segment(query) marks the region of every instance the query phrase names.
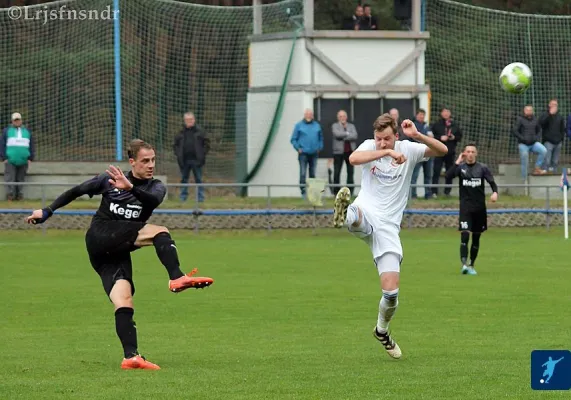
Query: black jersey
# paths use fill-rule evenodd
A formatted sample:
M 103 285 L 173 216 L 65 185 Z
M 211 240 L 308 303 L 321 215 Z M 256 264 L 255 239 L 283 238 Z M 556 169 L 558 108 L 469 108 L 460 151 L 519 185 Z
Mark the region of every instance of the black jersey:
M 466 211 L 478 211 L 486 209 L 485 184 L 484 180 L 488 182 L 492 188 L 493 192 L 497 192 L 497 187 L 492 174 L 488 167 L 484 164 L 477 162 L 473 164 L 463 163 L 459 165 L 453 165 L 446 173 L 446 178 L 451 180 L 456 177 L 460 177 L 459 178 L 460 209 Z
M 66 205 L 77 198 L 83 195 L 87 195 L 92 198 L 95 195 L 102 195 L 102 199 L 93 221 L 118 220 L 145 222 L 149 219 L 153 212 L 162 202 L 166 194 L 166 189 L 164 185 L 161 181 L 156 179 L 142 180 L 135 178 L 130 171 L 126 176 L 129 181 L 133 184 L 133 188 L 128 191 L 120 190 L 113 187 L 109 182 L 110 177 L 106 174 L 99 175 L 65 192 L 50 205 L 51 210 L 53 211 Z

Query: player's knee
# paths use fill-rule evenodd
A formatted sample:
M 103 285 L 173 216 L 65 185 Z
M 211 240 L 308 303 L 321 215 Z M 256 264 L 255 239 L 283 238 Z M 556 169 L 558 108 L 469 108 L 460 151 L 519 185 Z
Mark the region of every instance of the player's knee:
M 384 254 L 376 259 L 376 263 L 378 271 L 380 278 L 381 288 L 383 291 L 393 291 L 398 290 L 399 286 L 400 276 L 400 266 L 401 258 L 399 254 L 389 252 Z
M 400 278 L 400 264 L 402 259 L 400 255 L 392 252 L 388 252 L 375 259 L 375 263 L 380 277 L 381 289 L 384 290 L 393 290 L 398 289 Z
M 122 279 L 118 279 L 115 283 L 109 295 L 109 297 L 116 309 L 124 307 L 133 308 L 133 304 L 132 289 L 131 284 L 128 280 Z
M 469 241 L 470 236 L 470 232 L 468 231 L 462 231 L 461 234 L 461 243 L 463 244 L 467 244 Z
M 127 297 L 120 299 L 116 302 L 113 302 L 115 309 L 116 310 L 122 308 L 129 308 L 133 309 L 134 308 L 133 301 L 132 297 L 130 296 L 128 297 Z
M 144 230 L 139 237 L 141 239 L 145 242 L 146 245 L 151 245 L 154 241 L 157 236 L 162 235 L 162 236 L 166 235 L 170 235 L 169 230 L 165 226 L 153 225 L 150 224 L 145 226 Z
M 120 308 L 134 308 L 133 303 L 133 298 L 131 294 L 132 293 L 119 293 L 121 294 L 117 294 L 111 298 L 116 310 Z
M 167 227 L 163 226 L 154 226 L 154 236 L 155 236 L 162 233 L 169 234 L 169 231 Z
M 381 288 L 383 292 L 388 291 L 393 291 L 398 290 L 399 286 L 400 274 L 399 272 L 391 271 L 385 271 L 380 273 Z

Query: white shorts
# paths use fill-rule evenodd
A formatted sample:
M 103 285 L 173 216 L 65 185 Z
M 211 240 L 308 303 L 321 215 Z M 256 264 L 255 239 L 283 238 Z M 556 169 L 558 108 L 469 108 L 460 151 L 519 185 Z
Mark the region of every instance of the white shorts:
M 400 231 L 400 227 L 392 223 L 377 221 L 369 222 L 373 219 L 367 216 L 367 212 L 361 207 L 359 207 L 364 217 L 364 223 L 358 228 L 349 227 L 349 232 L 366 242 L 370 247 L 375 265 L 377 265 L 377 260 L 386 253 L 393 253 L 397 255 L 399 260 L 399 264 L 391 267 L 386 265 L 383 271 L 379 270 L 379 274 L 391 271 L 400 272 L 400 264 L 403 258 L 403 251 L 401 241 L 399 235 Z M 372 227 L 372 233 L 369 227 Z

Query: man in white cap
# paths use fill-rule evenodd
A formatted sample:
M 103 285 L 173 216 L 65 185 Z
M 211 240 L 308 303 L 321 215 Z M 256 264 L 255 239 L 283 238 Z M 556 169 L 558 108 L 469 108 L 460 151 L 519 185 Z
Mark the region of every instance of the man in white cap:
M 20 113 L 16 112 L 11 115 L 12 124 L 3 130 L 0 142 L 0 159 L 4 162 L 5 168 L 4 176 L 6 182 L 24 182 L 28 168 L 30 162 L 34 160 L 34 143 L 32 135 L 29 129 L 22 125 L 22 117 Z M 6 194 L 9 201 L 22 199 L 22 186 L 18 185 L 8 185 Z

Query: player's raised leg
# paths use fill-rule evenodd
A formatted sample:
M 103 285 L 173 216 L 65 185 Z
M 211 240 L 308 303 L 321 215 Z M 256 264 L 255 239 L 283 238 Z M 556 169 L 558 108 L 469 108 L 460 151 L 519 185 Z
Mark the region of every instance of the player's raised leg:
M 180 265 L 176 245 L 167 228 L 163 226 L 147 224 L 139 231 L 135 244 L 137 247 L 154 246 L 158 257 L 161 262 L 165 267 L 169 275 L 169 290 L 176 293 L 191 288 L 203 288 L 209 286 L 214 282 L 212 278 L 206 277 L 198 277 L 192 276 L 198 272 L 196 268 L 186 275 L 180 270 Z
M 379 311 L 377 324 L 373 332 L 374 337 L 379 341 L 390 356 L 396 359 L 400 358 L 402 355 L 401 349 L 391 336 L 388 330 L 390 321 L 391 321 L 398 307 L 398 298 L 400 274 L 400 256 L 394 253 L 386 253 L 375 260 L 376 265 L 379 272 L 382 291 L 383 294 L 379 304 Z
M 159 366 L 148 361 L 144 357 L 139 354 L 138 349 L 136 324 L 133 318 L 134 312 L 131 283 L 125 279 L 119 279 L 114 284 L 109 296 L 115 307 L 115 321 L 117 334 L 122 344 L 124 352 L 124 358 L 121 364 L 121 369 L 138 369 L 159 370 Z

